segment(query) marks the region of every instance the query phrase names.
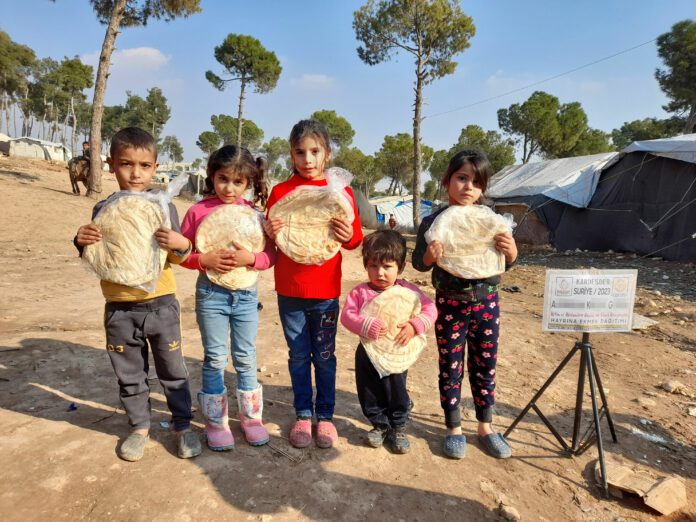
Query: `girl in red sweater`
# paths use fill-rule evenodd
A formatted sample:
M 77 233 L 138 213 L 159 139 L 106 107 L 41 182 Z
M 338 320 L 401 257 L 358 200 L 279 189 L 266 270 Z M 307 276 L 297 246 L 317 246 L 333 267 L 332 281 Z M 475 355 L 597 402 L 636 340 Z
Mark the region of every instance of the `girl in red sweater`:
M 296 420 L 290 432 L 290 441 L 293 446 L 304 449 L 312 441 L 312 416 L 317 413 L 316 444 L 322 448 L 331 448 L 338 438 L 332 419 L 334 414 L 336 369 L 335 338 L 339 314 L 339 299 L 341 287 L 341 252 L 321 265 L 308 265 L 297 263 L 278 250 L 275 271 L 275 286 L 278 296 L 279 313 L 289 351 L 289 368 L 293 390 Z M 268 211 L 283 197 L 298 186 L 327 186 L 324 170 L 331 154 L 328 132 L 322 123 L 312 120 L 302 120 L 293 127 L 289 138 L 294 175 L 272 189 L 267 206 Z M 345 187 L 354 211 L 355 219 L 352 224 L 343 219 L 333 219 L 331 225 L 334 236 L 350 251 L 361 244 L 363 236 L 352 189 Z M 272 218 L 266 225 L 267 234 L 274 240 L 284 224 L 281 218 Z M 311 369 L 313 365 L 316 384 L 316 398 L 314 404 Z

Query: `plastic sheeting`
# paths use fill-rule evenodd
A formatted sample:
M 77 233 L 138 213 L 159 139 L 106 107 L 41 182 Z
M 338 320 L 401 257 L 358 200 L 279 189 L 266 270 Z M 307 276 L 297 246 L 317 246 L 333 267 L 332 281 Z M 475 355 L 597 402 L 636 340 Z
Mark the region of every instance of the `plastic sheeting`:
M 688 134 L 669 138 L 634 142 L 623 150 L 624 153 L 637 152 L 646 152 L 655 155 L 696 164 L 696 134 Z
M 487 195 L 492 198 L 507 198 L 525 196 L 541 195 L 575 207 L 582 208 L 587 207 L 594 193 L 601 171 L 617 161 L 620 153 L 604 153 L 593 155 L 567 158 L 510 166 L 503 169 L 492 178 L 487 190 Z

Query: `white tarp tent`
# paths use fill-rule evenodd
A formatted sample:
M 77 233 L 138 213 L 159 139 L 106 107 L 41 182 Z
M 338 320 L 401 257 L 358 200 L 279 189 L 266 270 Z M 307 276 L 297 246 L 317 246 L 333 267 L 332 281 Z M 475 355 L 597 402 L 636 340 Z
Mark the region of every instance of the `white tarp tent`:
M 647 152 L 654 155 L 665 157 L 691 163 L 696 163 L 696 134 L 687 134 L 669 138 L 641 141 L 634 142 L 623 150 L 624 153 L 637 152 Z
M 48 160 L 68 161 L 72 156 L 67 147 L 60 143 L 55 143 L 28 137 L 15 138 L 10 140 L 8 154 L 9 156 L 34 158 Z
M 541 194 L 549 198 L 580 208 L 587 207 L 596 188 L 599 177 L 603 169 L 618 161 L 619 153 L 614 152 L 593 155 L 558 159 L 526 164 L 508 166 L 492 177 L 487 190 L 487 195 L 492 198 L 507 198 L 521 196 L 529 196 Z

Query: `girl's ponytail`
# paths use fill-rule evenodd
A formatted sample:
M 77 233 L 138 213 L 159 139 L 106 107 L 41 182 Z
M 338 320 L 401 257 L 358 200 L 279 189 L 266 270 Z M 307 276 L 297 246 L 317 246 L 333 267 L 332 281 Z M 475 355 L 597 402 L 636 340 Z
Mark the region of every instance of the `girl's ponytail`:
M 268 171 L 268 162 L 264 157 L 260 156 L 255 159 L 257 171 L 252 181 L 254 203 L 264 209 L 265 209 L 268 198 L 268 181 L 266 176 Z

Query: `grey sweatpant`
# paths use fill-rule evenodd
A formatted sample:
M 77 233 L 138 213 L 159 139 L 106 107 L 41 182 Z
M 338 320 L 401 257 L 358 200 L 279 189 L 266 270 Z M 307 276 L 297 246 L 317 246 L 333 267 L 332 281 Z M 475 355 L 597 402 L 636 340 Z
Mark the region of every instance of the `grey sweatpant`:
M 121 402 L 129 418 L 132 429 L 147 429 L 150 425 L 150 403 L 148 377 L 148 344 L 152 352 L 158 378 L 163 389 L 176 431 L 188 428 L 192 417 L 188 374 L 181 347 L 180 314 L 179 304 L 174 295 L 170 294 L 144 302 L 106 302 L 104 320 L 106 335 L 107 351 L 119 383 Z

